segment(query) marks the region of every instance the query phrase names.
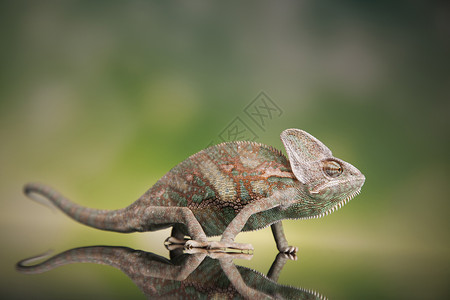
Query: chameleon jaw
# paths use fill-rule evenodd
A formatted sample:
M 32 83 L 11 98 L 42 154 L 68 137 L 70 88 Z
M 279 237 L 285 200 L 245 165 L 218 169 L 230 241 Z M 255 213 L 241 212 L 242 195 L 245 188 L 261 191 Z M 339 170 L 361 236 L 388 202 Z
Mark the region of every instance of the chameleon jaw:
M 301 218 L 304 219 L 314 219 L 321 218 L 328 215 L 344 206 L 346 204 L 361 192 L 361 188 L 348 195 L 347 197 L 336 204 L 331 208 L 324 212 L 312 216 Z

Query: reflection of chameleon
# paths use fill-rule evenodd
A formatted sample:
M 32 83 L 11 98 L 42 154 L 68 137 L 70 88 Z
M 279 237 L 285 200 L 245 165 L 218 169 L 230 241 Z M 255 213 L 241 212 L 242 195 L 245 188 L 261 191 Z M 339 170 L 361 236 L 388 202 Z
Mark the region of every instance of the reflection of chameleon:
M 267 276 L 248 268 L 234 265 L 233 258 L 250 258 L 250 254 L 224 253 L 208 253 L 213 256 L 217 254 L 217 259 L 213 259 L 207 256 L 205 251 L 195 254 L 184 254 L 180 252 L 170 260 L 152 253 L 121 247 L 95 246 L 72 249 L 59 254 L 41 263 L 31 266 L 26 266 L 27 262 L 38 258 L 23 260 L 17 264 L 16 268 L 20 273 L 31 274 L 42 273 L 64 265 L 75 263 L 92 263 L 108 265 L 121 270 L 133 281 L 148 298 L 155 299 L 265 299 L 325 299 L 317 293 L 299 288 L 277 284 L 279 275 L 288 255 L 279 253 L 276 258 Z
M 142 196 L 136 202 L 125 208 L 117 210 L 100 210 L 83 207 L 73 203 L 52 189 L 39 184 L 27 184 L 23 190 L 32 197 L 35 193 L 45 196 L 66 214 L 79 222 L 100 229 L 120 232 L 151 231 L 173 227 L 171 236 L 167 241 L 174 244 L 185 244 L 186 248 L 198 247 L 217 248 L 253 249 L 251 245 L 234 243 L 235 236 L 241 231 L 255 230 L 271 225 L 278 251 L 292 253 L 297 251 L 296 247 L 288 246 L 281 223 L 283 219 L 301 219 L 321 217 L 330 213 L 342 206 L 359 193 L 365 178 L 358 169 L 348 163 L 334 157 L 329 149 L 321 142 L 306 132 L 296 129 L 287 129 L 280 134 L 290 161 L 278 150 L 262 144 L 251 142 L 229 142 L 210 147 L 193 155 L 173 168 Z M 220 242 L 208 242 L 207 236 L 222 235 Z M 191 240 L 184 241 L 184 235 L 190 236 Z

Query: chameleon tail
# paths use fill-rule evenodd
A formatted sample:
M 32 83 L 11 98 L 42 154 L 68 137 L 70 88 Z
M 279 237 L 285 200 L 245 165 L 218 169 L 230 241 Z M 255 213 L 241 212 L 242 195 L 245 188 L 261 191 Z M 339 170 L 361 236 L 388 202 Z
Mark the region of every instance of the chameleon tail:
M 109 265 L 120 269 L 123 267 L 121 262 L 125 261 L 125 257 L 133 253 L 133 249 L 122 247 L 93 246 L 91 247 L 84 247 L 72 249 L 61 253 L 50 258 L 40 263 L 33 265 L 28 265 L 34 261 L 43 259 L 49 256 L 49 252 L 35 257 L 29 258 L 19 261 L 16 265 L 16 270 L 21 273 L 26 274 L 38 274 L 46 272 L 61 266 L 76 263 L 91 263 Z
M 126 233 L 136 231 L 136 224 L 132 224 L 134 218 L 131 217 L 132 211 L 128 208 L 116 210 L 101 210 L 84 207 L 72 202 L 55 190 L 45 185 L 37 183 L 29 183 L 24 186 L 24 192 L 28 197 L 42 204 L 42 199 L 41 199 L 35 195 L 37 194 L 44 197 L 52 203 L 63 212 L 71 218 L 85 225 L 103 230 L 122 232 Z

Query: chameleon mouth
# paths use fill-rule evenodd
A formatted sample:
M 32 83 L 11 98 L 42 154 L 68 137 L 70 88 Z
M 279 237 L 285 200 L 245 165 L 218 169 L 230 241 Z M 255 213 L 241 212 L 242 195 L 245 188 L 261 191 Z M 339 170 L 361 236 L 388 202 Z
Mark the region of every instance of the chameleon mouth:
M 355 197 L 360 194 L 361 190 L 361 188 L 360 188 L 347 196 L 346 198 L 342 200 L 326 211 L 316 215 L 310 216 L 303 219 L 312 219 L 321 218 L 328 215 L 335 211 L 336 211 L 342 207 Z

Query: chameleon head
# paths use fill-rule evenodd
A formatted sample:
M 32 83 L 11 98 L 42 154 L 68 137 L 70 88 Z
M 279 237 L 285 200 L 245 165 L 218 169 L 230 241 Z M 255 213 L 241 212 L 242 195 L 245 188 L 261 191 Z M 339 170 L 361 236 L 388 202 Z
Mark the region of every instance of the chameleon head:
M 341 207 L 359 193 L 365 181 L 364 175 L 356 168 L 350 164 L 337 158 L 333 157 L 331 151 L 321 142 L 311 135 L 304 131 L 296 129 L 287 129 L 281 133 L 281 139 L 286 149 L 292 170 L 297 179 L 302 183 L 309 198 L 306 202 L 311 204 L 307 217 L 320 217 L 328 214 Z

